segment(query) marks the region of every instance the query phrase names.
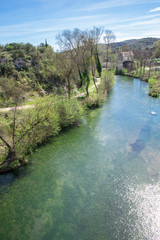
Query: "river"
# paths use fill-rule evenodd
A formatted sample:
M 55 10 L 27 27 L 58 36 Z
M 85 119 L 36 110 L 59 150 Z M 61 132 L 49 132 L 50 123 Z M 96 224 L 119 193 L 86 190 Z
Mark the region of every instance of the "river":
M 31 163 L 26 167 L 15 172 L 0 176 L 0 240 L 160 240 L 160 99 L 151 98 L 147 96 L 148 85 L 138 79 L 116 76 L 116 83 L 107 100 L 100 109 L 91 111 L 83 120 L 81 127 L 75 127 L 67 130 L 41 147 L 30 157 Z

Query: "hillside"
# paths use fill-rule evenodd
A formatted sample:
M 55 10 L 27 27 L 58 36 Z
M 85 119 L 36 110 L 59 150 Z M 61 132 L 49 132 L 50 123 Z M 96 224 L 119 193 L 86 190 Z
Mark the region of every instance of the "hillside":
M 39 93 L 39 95 L 43 95 L 44 91 L 49 92 L 55 92 L 59 89 L 64 87 L 64 79 L 59 75 L 61 74 L 57 66 L 56 54 L 54 52 L 51 46 L 49 46 L 46 44 L 41 44 L 36 47 L 27 42 L 27 44 L 21 43 L 11 43 L 4 46 L 0 46 L 0 106 L 4 106 L 2 103 L 6 102 L 4 95 L 4 89 L 9 88 L 13 79 L 16 80 L 17 84 L 25 89 L 24 98 L 29 98 L 35 94 Z M 13 103 L 11 102 L 9 105 Z
M 152 46 L 156 41 L 160 40 L 160 38 L 153 38 L 147 37 L 149 38 L 135 39 L 127 40 L 119 42 L 113 43 L 112 46 L 114 49 L 118 49 L 122 47 L 123 46 L 127 46 L 131 49 L 140 48 L 140 49 L 144 49 L 152 47 Z M 99 45 L 102 50 L 105 48 L 105 44 L 101 44 Z

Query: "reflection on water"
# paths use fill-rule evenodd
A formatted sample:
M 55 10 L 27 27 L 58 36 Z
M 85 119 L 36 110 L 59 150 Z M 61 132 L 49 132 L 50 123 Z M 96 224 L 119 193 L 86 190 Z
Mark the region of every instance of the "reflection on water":
M 118 219 L 118 222 L 115 222 L 115 228 L 114 239 L 132 239 L 137 240 L 135 239 L 160 240 L 160 204 L 159 206 L 160 198 L 160 181 L 155 184 L 138 184 L 137 182 L 138 178 L 132 179 L 132 180 L 128 177 L 123 177 L 123 178 L 115 180 L 115 184 L 119 184 L 119 190 L 117 187 L 116 194 L 117 199 L 116 202 L 119 211 L 121 211 L 121 215 Z
M 124 196 L 124 200 L 128 205 L 132 206 L 128 214 L 131 218 L 136 216 L 136 221 L 134 222 L 133 220 L 132 225 L 134 224 L 134 230 L 132 233 L 131 237 L 135 240 L 138 232 L 139 239 L 153 239 L 157 240 L 160 239 L 160 204 L 159 206 L 160 198 L 160 182 L 159 182 L 155 184 L 133 184 L 128 187 L 126 196 Z
M 69 130 L 36 151 L 32 157 L 32 164 L 26 168 L 19 170 L 12 174 L 0 176 L 0 240 L 7 240 L 80 240 L 160 240 L 160 138 L 160 100 L 147 97 L 147 84 L 138 80 L 124 77 L 116 77 L 117 82 L 107 101 L 102 108 L 92 112 L 84 118 L 82 127 Z M 158 114 L 153 116 L 150 111 L 154 111 Z

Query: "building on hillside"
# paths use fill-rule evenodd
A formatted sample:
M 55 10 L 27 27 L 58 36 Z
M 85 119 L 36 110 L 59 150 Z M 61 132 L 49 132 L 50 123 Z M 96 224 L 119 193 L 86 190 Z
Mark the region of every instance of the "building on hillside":
M 120 72 L 124 69 L 122 68 L 126 68 L 128 71 L 132 71 L 134 68 L 134 55 L 132 51 L 128 51 L 124 52 L 120 52 L 118 56 L 117 65 L 117 71 Z

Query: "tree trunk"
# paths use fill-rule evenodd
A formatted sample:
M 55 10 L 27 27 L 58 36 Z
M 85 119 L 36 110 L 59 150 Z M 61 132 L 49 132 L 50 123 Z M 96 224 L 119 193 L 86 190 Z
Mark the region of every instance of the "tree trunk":
M 87 83 L 86 89 L 87 97 L 89 97 L 88 85 Z
M 6 158 L 0 165 L 1 166 L 5 165 L 9 166 L 10 164 L 16 160 L 16 154 L 14 150 L 10 149 L 9 148 L 8 154 Z
M 71 86 L 69 77 L 67 78 L 68 86 L 68 97 L 70 100 L 71 92 Z
M 141 59 L 140 66 L 140 79 L 142 76 L 142 71 L 143 61 Z
M 136 75 L 138 75 L 138 69 L 139 65 L 137 61 L 137 64 L 136 69 L 137 67 L 136 71 Z
M 151 66 L 151 62 L 150 60 L 149 65 L 148 76 L 148 80 L 150 78 Z
M 97 92 L 98 92 L 98 90 L 95 79 L 95 71 L 92 66 L 92 75 L 94 84 Z
M 106 69 L 108 69 L 108 65 L 109 57 L 109 47 L 107 45 L 107 52 L 106 65 Z
M 143 66 L 143 78 L 145 74 L 146 61 L 144 59 Z

